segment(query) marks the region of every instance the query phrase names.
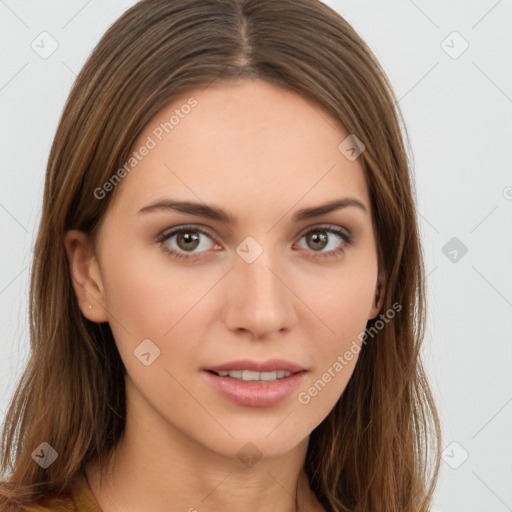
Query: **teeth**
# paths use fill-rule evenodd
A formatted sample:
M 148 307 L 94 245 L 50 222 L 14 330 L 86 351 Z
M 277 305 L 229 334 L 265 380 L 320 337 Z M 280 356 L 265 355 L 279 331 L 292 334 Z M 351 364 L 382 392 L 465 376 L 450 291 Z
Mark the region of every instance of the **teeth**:
M 228 376 L 232 378 L 239 379 L 245 381 L 272 381 L 286 377 L 290 376 L 292 372 L 281 370 L 274 371 L 268 372 L 259 372 L 247 370 L 233 370 L 231 371 L 219 371 L 216 373 L 220 376 Z
M 243 370 L 241 376 L 242 380 L 247 381 L 251 381 L 260 380 L 260 372 L 251 371 L 247 370 Z

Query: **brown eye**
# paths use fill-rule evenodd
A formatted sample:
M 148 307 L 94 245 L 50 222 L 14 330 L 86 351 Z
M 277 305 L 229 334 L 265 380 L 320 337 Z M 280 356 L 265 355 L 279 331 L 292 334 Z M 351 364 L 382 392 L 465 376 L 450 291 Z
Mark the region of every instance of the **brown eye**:
M 200 237 L 196 234 L 190 234 L 194 231 L 183 231 L 177 235 L 176 242 L 179 248 L 186 251 L 190 250 L 194 250 L 199 244 L 199 239 Z
M 336 257 L 344 253 L 345 248 L 352 244 L 353 235 L 338 228 L 329 226 L 330 227 L 318 227 L 310 230 L 301 236 L 305 241 L 307 252 L 313 253 L 313 258 L 323 258 Z M 330 250 L 323 250 L 327 248 Z
M 306 235 L 306 239 L 309 246 L 314 250 L 321 250 L 326 246 L 328 242 L 328 238 L 323 231 L 317 231 L 315 232 L 311 232 Z
M 199 256 L 203 253 L 205 253 L 215 245 L 211 237 L 207 232 L 195 227 L 183 227 L 162 233 L 157 239 L 164 251 L 172 256 L 176 258 L 185 258 Z

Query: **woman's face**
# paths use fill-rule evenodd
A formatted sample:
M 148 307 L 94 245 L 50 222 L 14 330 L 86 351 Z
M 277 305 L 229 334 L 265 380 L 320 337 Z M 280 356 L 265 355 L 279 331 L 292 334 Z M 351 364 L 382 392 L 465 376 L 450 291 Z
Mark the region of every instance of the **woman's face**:
M 76 288 L 86 316 L 96 322 L 108 321 L 127 370 L 127 398 L 150 425 L 178 434 L 221 455 L 235 457 L 243 447 L 268 457 L 289 451 L 305 439 L 335 405 L 352 374 L 367 321 L 378 314 L 380 306 L 376 301 L 378 266 L 370 200 L 360 159 L 347 149 L 347 134 L 326 111 L 296 94 L 262 81 L 244 81 L 234 84 L 219 84 L 186 93 L 161 110 L 140 135 L 133 149 L 136 153 L 130 170 L 116 187 L 104 186 L 98 196 L 116 192 L 98 232 L 96 252 L 82 286 Z M 323 205 L 350 198 L 354 203 L 312 214 Z M 235 373 L 218 376 L 219 367 Z M 67 237 L 68 254 L 72 236 Z

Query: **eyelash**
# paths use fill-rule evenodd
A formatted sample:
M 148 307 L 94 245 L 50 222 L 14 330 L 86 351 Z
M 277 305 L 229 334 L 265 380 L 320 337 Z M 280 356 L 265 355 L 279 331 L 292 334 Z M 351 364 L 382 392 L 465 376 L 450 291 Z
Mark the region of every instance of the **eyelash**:
M 324 253 L 312 251 L 315 254 L 311 257 L 315 259 L 336 258 L 340 256 L 344 253 L 346 247 L 353 243 L 353 235 L 347 232 L 341 230 L 333 226 L 317 226 L 307 231 L 300 236 L 301 239 L 312 233 L 319 232 L 325 232 L 334 234 L 340 237 L 342 241 L 339 246 L 335 249 Z M 196 259 L 195 254 L 191 253 L 186 255 L 171 248 L 166 243 L 170 238 L 184 232 L 195 232 L 200 233 L 212 239 L 209 233 L 199 227 L 193 226 L 185 226 L 173 229 L 170 231 L 165 231 L 157 237 L 157 241 L 164 252 L 177 259 Z

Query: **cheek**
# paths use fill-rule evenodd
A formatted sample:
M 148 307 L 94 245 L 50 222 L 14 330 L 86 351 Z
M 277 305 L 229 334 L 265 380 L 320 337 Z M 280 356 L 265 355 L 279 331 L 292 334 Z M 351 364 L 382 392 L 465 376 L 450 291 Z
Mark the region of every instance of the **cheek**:
M 345 388 L 355 368 L 361 348 L 363 337 L 375 295 L 375 284 L 377 276 L 377 267 L 369 264 L 360 272 L 348 267 L 335 279 L 323 281 L 323 287 L 315 288 L 314 293 L 309 293 L 307 304 L 315 314 L 315 320 L 309 324 L 308 338 L 314 351 L 314 365 L 310 377 L 301 389 L 297 397 L 299 403 L 308 406 L 310 411 L 317 410 L 326 413 L 333 407 Z
M 377 266 L 370 261 L 367 265 L 356 266 L 348 265 L 335 274 L 326 275 L 319 279 L 306 283 L 301 296 L 307 297 L 306 303 L 316 316 L 321 339 L 327 350 L 338 348 L 349 338 L 358 334 L 365 329 L 375 297 L 375 290 L 377 275 Z
M 198 285 L 204 277 L 198 270 L 193 273 L 178 268 L 167 261 L 165 256 L 156 245 L 148 249 L 130 248 L 126 242 L 120 241 L 118 245 L 112 244 L 110 249 L 105 250 L 106 260 L 104 275 L 105 293 L 107 308 L 114 321 L 127 331 L 138 337 L 162 336 L 170 330 L 174 325 L 200 297 L 202 286 Z
M 126 242 L 120 243 L 117 247 L 113 244 L 105 250 L 104 287 L 110 327 L 120 354 L 129 376 L 136 384 L 137 392 L 143 393 L 148 401 L 161 400 L 161 407 L 166 408 L 179 403 L 180 407 L 187 407 L 186 401 L 180 401 L 179 385 L 163 370 L 169 368 L 172 374 L 182 375 L 190 365 L 190 360 L 195 355 L 188 342 L 192 334 L 188 320 L 194 310 L 187 314 L 194 304 L 198 302 L 199 286 L 191 285 L 190 277 L 165 264 L 165 258 L 161 257 L 156 261 L 143 250 L 127 247 Z M 162 393 L 163 388 L 169 391 Z
M 215 301 L 212 288 L 219 277 L 213 274 L 211 269 L 198 267 L 192 268 L 180 267 L 167 261 L 165 254 L 157 254 L 161 249 L 153 247 L 149 250 L 128 247 L 126 242 L 119 241 L 119 245 L 113 244 L 105 251 L 104 287 L 110 326 L 127 370 L 135 376 L 146 368 L 141 366 L 134 354 L 151 352 L 157 354 L 156 365 L 171 369 L 184 375 L 196 359 L 201 347 L 201 341 L 208 337 L 206 319 L 211 317 Z

